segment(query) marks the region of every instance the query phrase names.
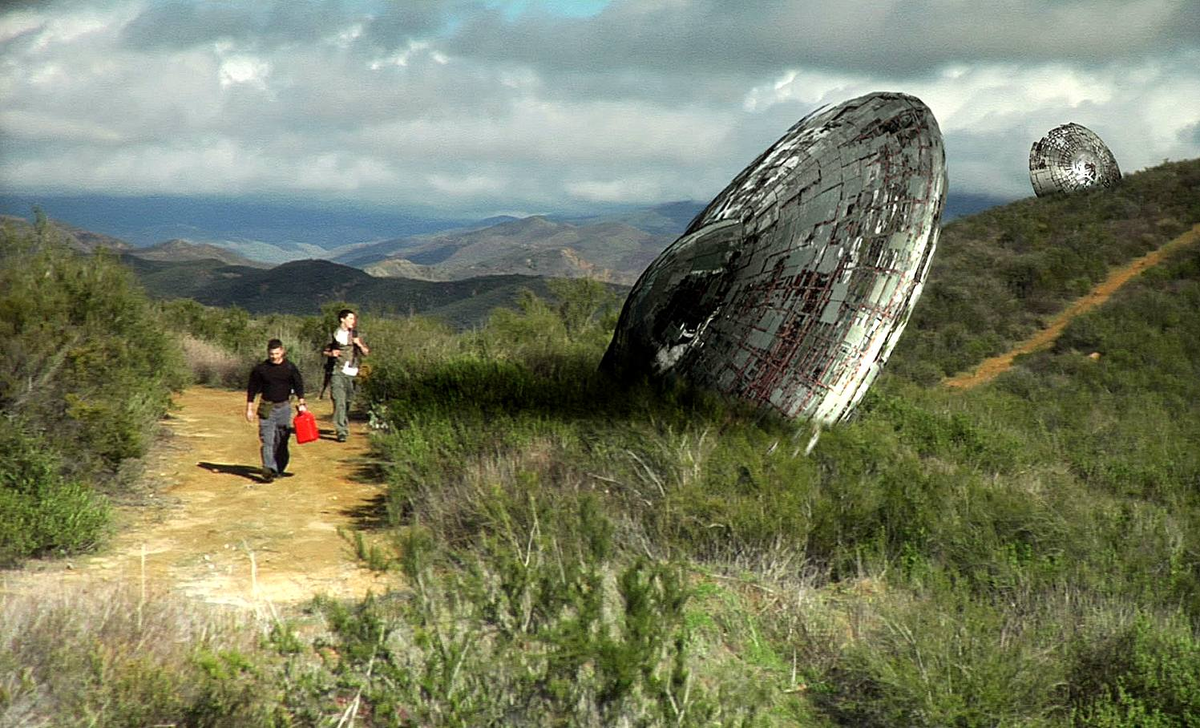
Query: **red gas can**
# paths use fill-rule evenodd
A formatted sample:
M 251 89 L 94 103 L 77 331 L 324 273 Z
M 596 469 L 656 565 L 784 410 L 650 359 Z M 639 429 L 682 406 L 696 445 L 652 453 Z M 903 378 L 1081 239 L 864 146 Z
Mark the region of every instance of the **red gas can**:
M 302 444 L 317 440 L 319 437 L 318 429 L 315 418 L 311 411 L 306 410 L 298 413 L 295 417 L 293 424 L 296 433 L 297 443 Z

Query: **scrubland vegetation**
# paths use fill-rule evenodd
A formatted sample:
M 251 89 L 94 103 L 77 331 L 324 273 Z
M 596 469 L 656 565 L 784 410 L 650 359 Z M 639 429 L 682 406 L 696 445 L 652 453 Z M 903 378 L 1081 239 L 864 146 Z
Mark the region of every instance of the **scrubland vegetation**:
M 1193 160 L 1167 163 L 1126 177 L 1116 190 L 1043 198 L 1029 198 L 953 221 L 944 228 L 925 290 L 888 370 L 928 385 L 1008 349 L 1041 327 L 1044 320 L 1104 278 L 1109 269 L 1155 249 L 1200 221 L 1200 164 Z
M 128 272 L 104 256 L 84 257 L 71 253 L 56 238 L 42 216 L 30 235 L 0 232 L 0 409 L 0 454 L 0 566 L 26 556 L 73 553 L 93 546 L 103 539 L 107 521 L 105 492 L 116 494 L 127 488 L 133 475 L 121 468 L 145 453 L 155 423 L 166 410 L 170 389 L 184 383 L 182 360 L 176 341 L 165 332 L 155 312 Z
M 1018 203 L 949 225 L 939 254 L 945 257 L 891 363 L 850 422 L 826 431 L 810 456 L 799 454 L 809 434 L 688 389 L 616 385 L 596 372 L 616 315 L 602 290 L 585 282 L 558 285 L 554 301 L 527 297 L 520 311 L 497 311 L 479 331 L 455 332 L 428 319 L 363 317 L 373 349 L 363 402 L 390 492 L 377 521 L 394 546 L 363 553 L 373 568 L 394 570 L 400 589 L 353 605 L 319 598 L 303 611 L 254 624 L 207 621 L 163 596 L 125 599 L 125 610 L 85 603 L 6 603 L 1 635 L 0 720 L 35 725 L 348 725 L 356 725 L 1137 726 L 1193 726 L 1200 723 L 1200 281 L 1200 249 L 1193 245 L 1142 275 L 1105 305 L 1073 322 L 1051 350 L 1024 357 L 992 384 L 969 392 L 942 388 L 935 381 L 1017 340 L 1103 273 L 1200 220 L 1200 162 L 1170 164 L 1130 177 L 1117 191 Z M 313 357 L 331 317 L 252 319 L 244 314 L 173 301 L 144 315 L 214 351 L 213 361 L 257 358 L 264 335 L 283 335 L 295 357 Z M 23 403 L 11 411 L 35 469 L 5 458 L 5 473 L 44 472 L 103 502 L 83 477 L 64 467 L 46 435 L 59 418 Z M 4 267 L 15 283 L 41 268 Z M 1102 261 L 1096 271 L 1071 268 L 1094 255 Z M 34 493 L 29 502 L 58 503 L 56 492 Z M 1002 264 L 1030 272 L 1030 280 L 1009 277 Z M 6 415 L 22 390 L 4 390 Z M 164 357 L 163 387 L 177 380 Z

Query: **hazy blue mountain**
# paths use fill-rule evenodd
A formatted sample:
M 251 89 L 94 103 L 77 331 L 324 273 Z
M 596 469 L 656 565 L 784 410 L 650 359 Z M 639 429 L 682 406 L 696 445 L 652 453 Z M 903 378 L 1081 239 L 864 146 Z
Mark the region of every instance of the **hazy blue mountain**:
M 589 238 L 580 251 L 576 245 L 573 252 L 594 263 L 604 263 L 599 258 L 612 259 L 612 251 L 602 251 L 605 240 L 594 238 L 606 232 L 618 236 L 611 241 L 616 248 L 624 248 L 630 235 L 636 237 L 655 238 L 649 246 L 639 246 L 659 252 L 668 242 L 657 239 L 664 236 L 673 240 L 705 205 L 699 202 L 686 201 L 586 216 L 536 215 L 521 218 L 510 216 L 491 217 L 463 227 L 426 234 L 397 238 L 355 247 L 328 259 L 344 264 L 371 270 L 375 274 L 409 276 L 413 270 L 403 260 L 422 266 L 436 266 L 445 263 L 461 249 L 472 245 L 472 239 L 493 238 L 511 246 L 508 250 L 493 250 L 488 258 L 512 258 L 516 263 L 498 261 L 491 272 L 518 272 L 522 274 L 546 274 L 519 263 L 530 256 L 521 253 L 530 249 L 541 254 L 545 246 L 539 243 L 555 231 L 561 232 L 573 228 L 585 228 L 580 237 Z M 445 270 L 431 273 L 435 278 L 457 278 L 484 273 Z M 645 262 L 631 261 L 631 265 L 643 265 L 653 259 L 652 255 Z M 565 264 L 571 268 L 569 252 Z M 572 275 L 563 269 L 559 274 Z M 569 245 L 565 241 L 560 249 Z
M 272 199 L 92 195 L 88 196 L 0 194 L 0 211 L 30 220 L 35 203 L 64 228 L 89 231 L 94 240 L 80 240 L 80 247 L 103 245 L 118 247 L 112 241 L 143 248 L 177 239 L 226 250 L 241 259 L 273 265 L 304 259 L 324 259 L 392 275 L 386 260 L 402 258 L 416 265 L 438 268 L 427 273 L 433 279 L 512 273 L 543 275 L 597 275 L 621 282 L 635 276 L 684 229 L 706 203 L 692 200 L 637 207 L 610 207 L 590 215 L 542 215 L 520 218 L 504 215 L 474 221 L 435 219 L 405 212 Z M 992 207 L 1007 200 L 984 195 L 961 194 L 950 191 L 943 220 L 948 221 Z M 389 265 L 408 270 L 407 263 Z
M 419 247 L 435 236 L 461 234 L 494 226 L 517 221 L 523 218 L 505 215 L 486 218 L 464 226 L 433 233 L 395 238 L 376 242 L 347 245 L 333 250 L 326 256 L 318 256 L 339 263 L 365 269 L 373 264 L 401 255 L 404 251 Z
M 942 221 L 944 223 L 959 217 L 970 215 L 983 211 L 987 209 L 1012 202 L 1013 198 L 1000 197 L 987 195 L 967 193 L 957 193 L 951 189 L 947 195 L 946 205 L 943 212 Z
M 110 195 L 39 195 L 0 193 L 0 212 L 30 218 L 32 205 L 38 205 L 50 216 L 90 230 L 123 239 L 138 247 L 146 247 L 166 240 L 180 238 L 198 242 L 240 241 L 244 244 L 263 243 L 289 250 L 303 244 L 328 250 L 343 245 L 424 233 L 464 226 L 471 221 L 460 219 L 437 219 L 403 211 L 274 199 L 149 196 L 130 197 Z
M 571 216 L 549 215 L 548 220 L 584 225 L 613 222 L 625 224 L 637 229 L 654 234 L 679 236 L 694 217 L 707 206 L 706 202 L 688 200 L 671 202 L 623 211 L 581 216 Z
M 83 229 L 55 219 L 47 218 L 49 234 L 63 243 L 69 248 L 77 252 L 90 254 L 102 247 L 119 253 L 133 249 L 126 241 L 110 236 Z M 34 227 L 33 222 L 22 217 L 9 215 L 0 215 L 0 224 L 11 229 L 21 235 L 31 234 Z
M 258 268 L 269 267 L 269 264 L 253 260 L 225 248 L 205 243 L 197 243 L 180 239 L 173 239 L 152 246 L 127 250 L 129 254 L 143 259 L 170 262 L 211 259 L 228 265 Z
M 676 234 L 654 234 L 623 222 L 598 220 L 579 224 L 553 220 L 545 216 L 530 216 L 475 230 L 447 231 L 406 241 L 405 249 L 386 259 L 364 266 L 373 275 L 418 278 L 429 280 L 459 280 L 478 276 L 515 274 L 557 277 L 589 277 L 621 284 L 632 284 L 649 263 L 675 238 Z
M 398 314 L 418 313 L 442 319 L 458 328 L 481 325 L 495 307 L 515 307 L 522 289 L 528 289 L 542 297 L 550 297 L 546 278 L 515 275 L 487 276 L 456 281 L 436 282 L 398 278 L 376 278 L 358 269 L 321 260 L 295 261 L 266 270 L 222 264 L 212 259 L 175 262 L 149 260 L 126 254 L 121 258 L 134 272 L 151 295 L 163 298 L 191 298 L 207 305 L 220 306 L 236 305 L 254 313 L 277 313 L 316 314 L 323 303 L 338 300 L 352 301 L 368 311 Z M 627 291 L 626 287 L 612 285 L 610 289 L 622 297 Z

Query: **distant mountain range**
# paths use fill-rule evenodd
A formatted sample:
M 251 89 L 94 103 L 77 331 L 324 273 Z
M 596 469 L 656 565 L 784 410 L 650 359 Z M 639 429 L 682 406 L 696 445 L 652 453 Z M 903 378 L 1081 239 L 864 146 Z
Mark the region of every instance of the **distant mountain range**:
M 253 260 L 228 249 L 205 243 L 195 243 L 180 239 L 173 239 L 148 247 L 131 249 L 127 251 L 129 255 L 142 259 L 175 263 L 187 261 L 212 260 L 231 266 L 242 266 L 250 268 L 271 268 L 269 264 Z
M 143 248 L 174 240 L 213 245 L 258 262 L 274 265 L 297 259 L 326 259 L 360 267 L 373 264 L 428 242 L 430 237 L 440 233 L 456 234 L 516 221 L 517 217 L 503 216 L 472 220 L 343 204 L 244 198 L 228 199 L 167 196 L 64 195 L 22 194 L 11 192 L 0 193 L 0 213 L 29 218 L 36 204 L 50 217 L 123 242 L 134 248 Z M 677 236 L 705 203 L 694 201 L 676 201 L 649 206 L 608 208 L 585 214 L 543 214 L 546 221 L 583 228 L 606 223 L 619 223 L 651 235 Z M 961 194 L 950 191 L 943 221 L 985 209 L 1008 200 L 980 195 Z M 587 260 L 587 253 L 573 248 Z M 592 261 L 604 268 L 605 262 Z
M 105 247 L 120 254 L 154 296 L 187 297 L 215 306 L 237 305 L 254 312 L 314 313 L 325 300 L 350 300 L 368 308 L 402 313 L 417 312 L 440 317 L 460 327 L 480 323 L 493 307 L 513 305 L 523 287 L 546 296 L 546 278 L 590 277 L 610 284 L 615 292 L 624 292 L 656 256 L 678 236 L 704 205 L 693 201 L 678 202 L 590 216 L 501 216 L 412 235 L 326 246 L 313 242 L 268 243 L 260 240 L 193 240 L 178 238 L 138 247 L 118 237 L 90 231 L 56 219 L 50 220 L 51 230 L 73 249 L 86 254 Z M 986 198 L 959 197 L 964 208 L 990 206 Z M 3 216 L 6 225 L 29 229 L 33 226 L 23 218 Z
M 375 277 L 355 268 L 321 260 L 294 261 L 268 269 L 225 264 L 212 259 L 167 262 L 125 253 L 121 258 L 136 274 L 144 287 L 155 297 L 186 297 L 211 306 L 239 306 L 253 313 L 289 313 L 305 315 L 318 313 L 321 305 L 330 301 L 351 301 L 368 311 L 403 315 L 417 313 L 441 319 L 454 326 L 462 328 L 482 324 L 493 309 L 500 307 L 514 308 L 522 290 L 527 289 L 542 297 L 551 298 L 546 278 L 514 275 L 483 276 L 465 280 L 444 282 Z M 626 287 L 611 285 L 610 289 L 622 297 L 628 291 Z
M 409 212 L 342 204 L 287 201 L 274 198 L 225 198 L 173 196 L 59 195 L 0 193 L 0 213 L 29 217 L 34 205 L 41 207 L 48 216 L 127 241 L 135 247 L 145 247 L 173 239 L 215 243 L 226 241 L 247 245 L 258 243 L 294 252 L 294 257 L 313 257 L 305 251 L 333 249 L 341 245 L 435 232 L 471 224 L 471 219 L 445 218 Z
M 430 280 L 457 280 L 484 275 L 518 274 L 557 277 L 585 277 L 628 285 L 633 283 L 649 263 L 677 237 L 682 228 L 668 233 L 651 233 L 622 222 L 606 221 L 583 224 L 554 221 L 542 215 L 502 222 L 482 229 L 446 232 L 408 240 L 402 251 L 388 258 L 374 262 L 360 254 L 346 259 L 361 266 L 372 275 L 409 277 Z M 701 207 L 690 205 L 694 215 Z

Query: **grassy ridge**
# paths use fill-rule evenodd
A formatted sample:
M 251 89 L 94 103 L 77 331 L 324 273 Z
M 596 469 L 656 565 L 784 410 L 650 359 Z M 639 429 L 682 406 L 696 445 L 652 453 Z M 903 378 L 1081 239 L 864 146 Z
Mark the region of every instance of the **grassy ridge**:
M 1029 198 L 953 221 L 944 227 L 925 290 L 889 363 L 888 371 L 928 384 L 971 367 L 986 358 L 1003 352 L 1044 325 L 1045 321 L 1106 276 L 1108 270 L 1159 247 L 1200 221 L 1200 159 L 1165 164 L 1128 175 L 1117 188 L 1044 198 Z

